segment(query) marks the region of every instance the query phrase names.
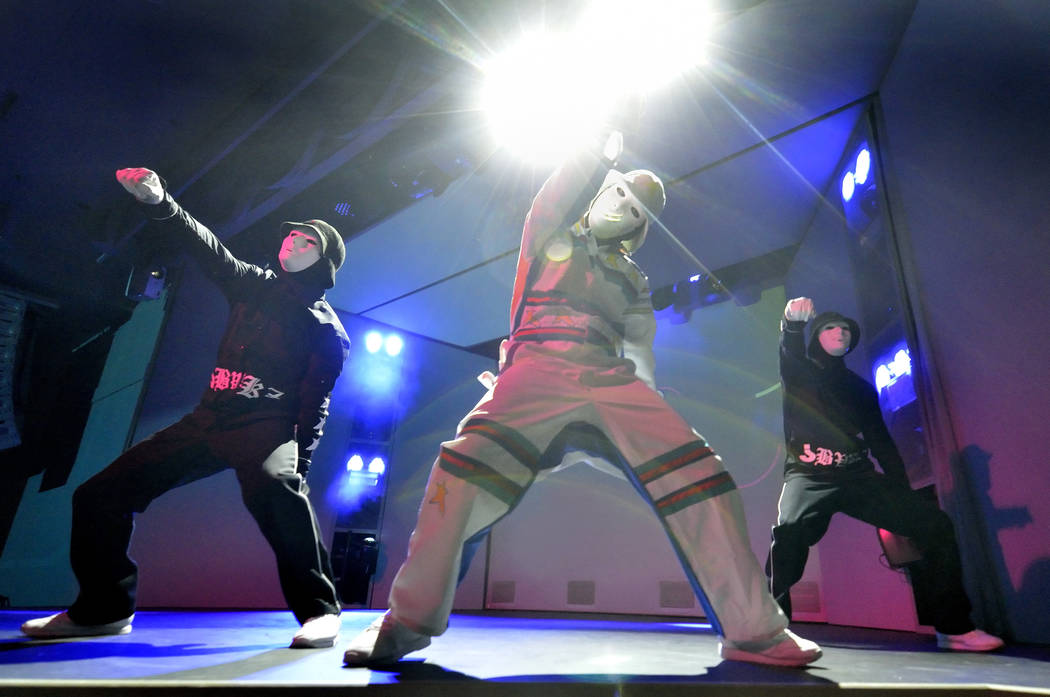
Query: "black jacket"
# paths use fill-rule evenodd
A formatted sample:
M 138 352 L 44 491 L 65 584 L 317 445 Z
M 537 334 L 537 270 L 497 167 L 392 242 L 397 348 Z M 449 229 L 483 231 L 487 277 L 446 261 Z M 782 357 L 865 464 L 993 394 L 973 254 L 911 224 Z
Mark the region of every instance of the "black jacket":
M 334 284 L 334 269 L 323 260 L 296 274 L 274 272 L 235 258 L 219 239 L 166 194 L 163 203 L 149 208 L 154 218 L 154 233 L 178 238 L 182 250 L 190 254 L 219 286 L 230 304 L 230 312 L 211 379 L 198 408 L 212 410 L 226 427 L 236 427 L 264 420 L 275 420 L 275 429 L 288 428 L 288 439 L 297 439 L 300 459 L 308 460 L 320 437 L 328 413 L 329 397 L 349 351 L 349 340 L 340 320 L 324 298 L 324 289 Z
M 781 325 L 780 370 L 784 390 L 783 417 L 787 452 L 786 469 L 832 475 L 865 474 L 874 470 L 868 456 L 869 449 L 886 475 L 907 483 L 904 464 L 883 420 L 876 391 L 872 385 L 846 367 L 842 358 L 829 356 L 820 346 L 816 336 L 812 337 L 807 352 L 803 332 L 805 322 L 784 320 Z

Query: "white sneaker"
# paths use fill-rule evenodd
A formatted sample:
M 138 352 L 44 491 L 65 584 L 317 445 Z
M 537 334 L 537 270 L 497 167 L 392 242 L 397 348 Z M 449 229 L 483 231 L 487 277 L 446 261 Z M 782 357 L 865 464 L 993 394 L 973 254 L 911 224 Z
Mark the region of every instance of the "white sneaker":
M 938 647 L 956 651 L 982 652 L 996 650 L 1004 645 L 1003 640 L 979 629 L 975 629 L 966 633 L 957 635 L 937 633 L 937 641 Z
M 126 618 L 105 624 L 91 625 L 85 625 L 79 624 L 70 619 L 66 611 L 46 617 L 29 620 L 22 624 L 21 629 L 23 633 L 33 638 L 44 639 L 89 636 L 118 635 L 131 633 L 134 614 Z
M 748 642 L 733 642 L 723 639 L 719 646 L 720 655 L 723 659 L 779 666 L 798 667 L 811 663 L 821 657 L 822 651 L 816 643 L 797 636 L 789 630 L 785 629 L 768 640 Z
M 293 636 L 290 648 L 325 648 L 333 646 L 339 635 L 341 624 L 341 616 L 337 614 L 328 614 L 308 619 Z
M 378 618 L 352 641 L 344 655 L 344 664 L 351 667 L 380 664 L 395 663 L 407 654 L 424 648 L 431 643 L 431 637 L 416 632 L 395 621 L 389 612 Z

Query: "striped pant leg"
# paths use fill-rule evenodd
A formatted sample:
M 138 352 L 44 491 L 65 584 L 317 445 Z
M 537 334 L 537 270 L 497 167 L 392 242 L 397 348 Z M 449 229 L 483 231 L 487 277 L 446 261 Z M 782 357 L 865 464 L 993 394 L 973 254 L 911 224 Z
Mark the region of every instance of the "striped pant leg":
M 442 444 L 440 454 L 431 471 L 415 528 L 410 538 L 408 556 L 396 575 L 390 592 L 389 605 L 395 619 L 417 632 L 435 636 L 445 631 L 452 608 L 464 542 L 477 533 L 491 526 L 514 507 L 534 480 L 539 453 L 517 432 L 494 421 L 469 417 L 462 423 L 457 439 Z
M 657 395 L 642 385 L 634 401 L 635 410 L 627 417 L 603 408 L 608 435 L 631 465 L 629 475 L 636 487 L 654 508 L 665 529 L 693 587 L 718 633 L 733 641 L 755 640 L 775 635 L 787 626 L 787 620 L 767 589 L 766 578 L 751 548 L 741 498 L 733 480 L 711 448 Z

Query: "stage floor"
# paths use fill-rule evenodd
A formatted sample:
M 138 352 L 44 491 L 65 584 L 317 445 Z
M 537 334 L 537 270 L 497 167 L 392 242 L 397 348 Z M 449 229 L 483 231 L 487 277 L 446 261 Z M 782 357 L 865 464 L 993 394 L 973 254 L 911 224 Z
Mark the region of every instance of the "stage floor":
M 401 695 L 616 695 L 748 695 L 877 694 L 1050 694 L 1050 647 L 1013 645 L 992 654 L 963 654 L 938 650 L 932 636 L 816 624 L 798 624 L 793 630 L 822 644 L 825 656 L 804 671 L 722 661 L 717 654 L 717 637 L 706 624 L 651 618 L 485 614 L 456 614 L 447 633 L 428 647 L 386 670 L 344 669 L 341 655 L 347 642 L 381 613 L 369 610 L 344 611 L 343 638 L 331 649 L 295 650 L 285 648 L 297 626 L 289 612 L 253 611 L 226 612 L 146 611 L 137 614 L 133 632 L 125 636 L 29 642 L 19 631 L 21 621 L 46 614 L 38 611 L 0 611 L 0 695 L 193 694 L 344 694 L 366 689 Z

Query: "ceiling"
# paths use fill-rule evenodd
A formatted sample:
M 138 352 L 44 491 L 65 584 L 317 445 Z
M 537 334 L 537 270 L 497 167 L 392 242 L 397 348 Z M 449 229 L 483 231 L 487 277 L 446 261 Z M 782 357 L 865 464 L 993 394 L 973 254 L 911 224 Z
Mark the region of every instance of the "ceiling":
M 122 289 L 136 246 L 140 215 L 112 176 L 119 166 L 149 166 L 162 174 L 179 200 L 241 255 L 261 261 L 273 247 L 280 220 L 322 217 L 333 223 L 347 239 L 348 260 L 328 298 L 337 308 L 457 346 L 472 347 L 505 335 L 518 236 L 529 201 L 548 172 L 529 169 L 491 146 L 474 104 L 480 80 L 476 64 L 540 19 L 553 26 L 573 15 L 578 2 L 476 0 L 415 1 L 250 0 L 58 0 L 48 3 L 15 0 L 0 6 L 5 55 L 0 86 L 0 283 L 69 313 L 82 333 L 119 320 L 130 309 Z M 640 132 L 628 135 L 623 166 L 652 168 L 668 183 L 668 206 L 637 258 L 657 288 L 706 269 L 721 269 L 799 243 L 834 176 L 867 98 L 877 90 L 910 19 L 916 0 L 717 0 L 718 23 L 709 41 L 708 61 L 649 98 Z

